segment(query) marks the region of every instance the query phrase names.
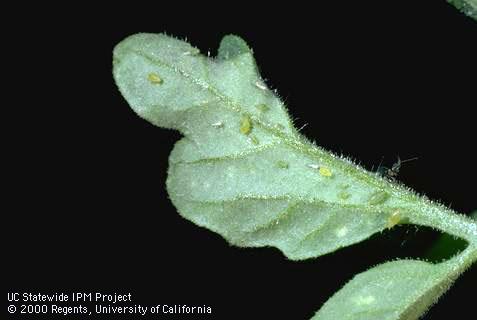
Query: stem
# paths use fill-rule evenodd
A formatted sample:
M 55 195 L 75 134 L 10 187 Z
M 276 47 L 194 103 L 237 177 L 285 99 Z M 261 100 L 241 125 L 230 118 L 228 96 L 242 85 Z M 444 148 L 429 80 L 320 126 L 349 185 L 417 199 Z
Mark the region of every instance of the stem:
M 445 208 L 444 206 L 438 205 L 429 201 L 421 201 L 412 203 L 409 209 L 413 211 L 410 218 L 412 223 L 431 227 L 464 239 L 474 246 L 477 246 L 477 222 L 464 215 L 458 214 L 449 209 Z
M 421 201 L 414 203 L 410 209 L 413 210 L 410 220 L 413 224 L 421 225 L 436 228 L 442 231 L 463 239 L 467 240 L 469 244 L 465 250 L 448 261 L 448 263 L 455 267 L 456 271 L 456 276 L 457 276 L 477 261 L 477 222 L 469 217 L 456 213 L 440 205 L 434 203 Z

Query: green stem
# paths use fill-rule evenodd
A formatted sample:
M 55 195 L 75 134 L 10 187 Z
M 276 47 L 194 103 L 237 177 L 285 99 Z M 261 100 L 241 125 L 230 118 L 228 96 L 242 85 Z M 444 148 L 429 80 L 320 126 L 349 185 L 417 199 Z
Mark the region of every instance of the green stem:
M 415 223 L 413 224 L 428 226 L 467 240 L 470 244 L 477 245 L 477 223 L 473 220 L 466 216 L 456 213 L 449 209 L 437 204 L 421 200 L 421 201 L 412 203 L 409 209 L 413 211 L 410 217 L 410 222 Z
M 456 273 L 457 276 L 475 262 L 477 261 L 477 222 L 469 217 L 456 213 L 440 205 L 433 203 L 420 201 L 413 204 L 411 208 L 414 209 L 410 217 L 410 223 L 436 228 L 442 231 L 460 238 L 467 240 L 469 244 L 467 248 L 461 253 L 447 262 L 461 270 Z

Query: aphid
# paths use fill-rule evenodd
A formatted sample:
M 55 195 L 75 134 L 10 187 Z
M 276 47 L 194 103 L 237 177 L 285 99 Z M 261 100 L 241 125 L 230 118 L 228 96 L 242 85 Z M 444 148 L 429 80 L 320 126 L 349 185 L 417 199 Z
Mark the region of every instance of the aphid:
M 371 205 L 378 205 L 383 203 L 389 198 L 389 194 L 383 191 L 376 191 L 369 197 L 368 202 Z
M 320 166 L 317 164 L 307 164 L 307 167 L 312 168 L 310 169 L 318 170 L 319 174 L 326 177 L 330 177 L 332 176 L 332 172 L 329 168 L 324 166 Z
M 278 162 L 276 163 L 279 168 L 284 169 L 288 169 L 289 167 L 289 163 L 285 161 L 281 160 L 278 160 L 280 161 L 276 161 Z
M 147 78 L 148 78 L 149 81 L 153 84 L 162 84 L 163 82 L 163 80 L 155 73 L 149 73 Z
M 252 129 L 252 122 L 249 116 L 243 116 L 240 122 L 240 129 L 239 129 L 241 133 L 246 135 L 250 134 L 250 133 Z
M 331 177 L 332 175 L 332 171 L 327 167 L 323 166 L 319 168 L 319 171 L 320 175 L 327 177 Z
M 347 200 L 351 195 L 351 194 L 345 191 L 342 191 L 338 193 L 338 198 L 343 200 Z
M 268 105 L 261 103 L 263 104 L 260 104 L 256 105 L 256 107 L 259 111 L 263 113 L 263 112 L 267 112 L 269 109 Z
M 398 161 L 393 164 L 391 168 L 388 168 L 384 166 L 379 165 L 379 166 L 376 172 L 380 175 L 389 180 L 394 181 L 395 181 L 399 173 L 402 164 L 406 162 L 412 161 L 418 159 L 418 157 L 416 157 L 404 160 L 401 160 L 399 156 L 398 157 Z
M 389 216 L 387 221 L 386 228 L 389 229 L 393 228 L 393 227 L 401 222 L 402 218 L 399 210 L 396 210 Z

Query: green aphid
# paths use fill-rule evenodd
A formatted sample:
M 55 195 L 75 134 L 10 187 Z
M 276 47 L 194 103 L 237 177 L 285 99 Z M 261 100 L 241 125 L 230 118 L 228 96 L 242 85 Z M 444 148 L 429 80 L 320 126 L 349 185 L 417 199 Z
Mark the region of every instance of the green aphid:
M 331 177 L 333 175 L 331 169 L 327 168 L 329 167 L 321 166 L 319 169 L 320 176 L 321 175 L 327 177 Z
M 369 197 L 368 202 L 371 205 L 376 205 L 384 203 L 389 197 L 389 194 L 383 191 L 378 191 L 374 193 Z
M 288 169 L 289 167 L 289 163 L 285 161 L 281 160 L 280 160 L 276 162 L 277 166 L 278 167 L 282 169 Z
M 149 73 L 148 76 L 148 80 L 153 84 L 161 84 L 163 83 L 163 79 L 159 77 L 160 76 L 155 73 Z
M 345 191 L 342 191 L 338 193 L 338 198 L 344 200 L 348 200 L 346 199 L 350 198 L 351 194 Z
M 250 117 L 248 116 L 243 116 L 240 122 L 240 132 L 243 134 L 248 135 L 251 133 L 252 129 L 252 121 Z
M 261 112 L 264 113 L 268 111 L 270 109 L 268 105 L 264 104 L 258 104 L 257 106 L 256 104 L 256 108 Z

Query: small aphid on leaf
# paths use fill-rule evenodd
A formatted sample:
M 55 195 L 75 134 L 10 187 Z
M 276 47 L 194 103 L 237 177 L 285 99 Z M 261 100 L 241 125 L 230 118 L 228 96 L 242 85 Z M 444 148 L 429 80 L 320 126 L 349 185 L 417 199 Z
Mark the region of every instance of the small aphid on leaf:
M 252 122 L 249 116 L 243 116 L 240 122 L 240 131 L 241 133 L 246 135 L 250 134 L 250 133 L 252 129 Z
M 278 160 L 280 161 L 276 161 L 278 162 L 276 163 L 279 168 L 284 169 L 288 169 L 289 167 L 289 163 L 285 161 L 281 160 Z
M 401 160 L 399 156 L 398 155 L 398 160 L 393 164 L 391 168 L 388 168 L 384 166 L 379 165 L 377 171 L 376 171 L 378 174 L 391 181 L 395 181 L 396 180 L 400 170 L 402 164 L 406 162 L 412 161 L 418 159 L 418 157 L 416 157 L 404 160 Z
M 401 222 L 402 218 L 399 210 L 396 210 L 389 216 L 387 221 L 386 228 L 389 229 L 393 228 L 393 227 Z
M 148 78 L 149 81 L 153 84 L 162 84 L 163 82 L 162 78 L 161 78 L 155 73 L 149 73 L 147 78 Z
M 260 81 L 256 81 L 255 84 L 256 87 L 262 90 L 267 90 L 267 87 L 261 82 Z
M 218 121 L 218 122 L 213 123 L 210 125 L 216 128 L 222 128 L 224 127 L 224 123 L 222 121 Z
M 256 107 L 259 111 L 263 113 L 268 111 L 269 109 L 268 105 L 264 104 L 259 104 L 257 105 L 256 106 Z
M 342 191 L 338 193 L 338 198 L 343 200 L 347 200 L 351 195 L 351 194 L 345 191 Z
M 319 168 L 319 171 L 320 175 L 327 177 L 331 177 L 332 175 L 332 171 L 327 167 L 322 166 L 322 167 Z
M 371 205 L 376 205 L 384 203 L 389 197 L 389 194 L 383 191 L 378 191 L 374 193 L 369 197 L 368 202 Z

